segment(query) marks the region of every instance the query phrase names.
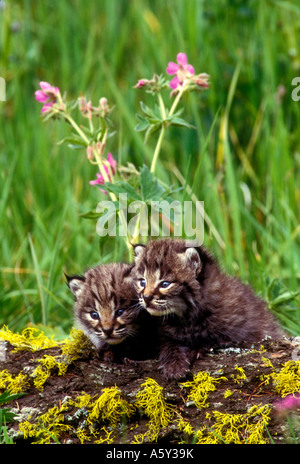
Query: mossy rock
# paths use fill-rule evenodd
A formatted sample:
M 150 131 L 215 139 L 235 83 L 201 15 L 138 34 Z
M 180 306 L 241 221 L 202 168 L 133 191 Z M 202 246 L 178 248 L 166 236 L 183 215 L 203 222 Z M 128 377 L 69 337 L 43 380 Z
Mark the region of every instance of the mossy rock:
M 155 359 L 142 361 L 125 361 L 121 363 L 110 363 L 103 360 L 80 331 L 73 330 L 66 341 L 58 343 L 41 332 L 29 329 L 21 334 L 14 334 L 5 327 L 0 332 L 0 393 L 7 389 L 14 393 L 23 392 L 23 396 L 6 404 L 15 414 L 14 422 L 7 424 L 8 433 L 16 443 L 150 443 L 172 444 L 187 443 L 282 443 L 288 441 L 286 419 L 275 412 L 274 403 L 284 396 L 298 392 L 300 388 L 299 338 L 285 338 L 278 342 L 271 339 L 243 348 L 230 348 L 209 352 L 195 362 L 189 375 L 180 381 L 167 381 L 163 376 Z M 293 411 L 295 417 L 299 412 Z

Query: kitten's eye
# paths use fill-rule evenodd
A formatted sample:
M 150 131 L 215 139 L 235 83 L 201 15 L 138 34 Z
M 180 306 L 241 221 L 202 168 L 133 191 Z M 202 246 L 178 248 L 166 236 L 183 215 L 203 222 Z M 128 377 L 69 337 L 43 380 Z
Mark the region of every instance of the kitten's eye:
M 160 283 L 160 287 L 162 288 L 166 288 L 170 286 L 171 282 L 165 281 L 164 281 Z
M 140 279 L 139 282 L 141 287 L 144 288 L 146 287 L 146 280 L 144 279 Z
M 94 311 L 90 312 L 90 314 L 91 318 L 95 320 L 99 320 L 99 316 L 98 312 Z
M 115 314 L 116 314 L 117 317 L 121 316 L 124 312 L 126 310 L 122 309 L 118 309 Z

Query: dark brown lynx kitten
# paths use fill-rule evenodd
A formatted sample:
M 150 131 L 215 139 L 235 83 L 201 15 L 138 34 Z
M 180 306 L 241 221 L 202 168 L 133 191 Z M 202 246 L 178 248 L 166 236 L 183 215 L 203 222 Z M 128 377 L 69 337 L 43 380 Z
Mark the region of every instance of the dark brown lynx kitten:
M 141 297 L 141 302 L 150 314 L 156 316 L 161 316 L 160 332 L 161 336 L 159 359 L 161 367 L 167 378 L 179 378 L 185 375 L 198 350 L 262 340 L 267 334 L 277 338 L 282 334 L 273 317 L 266 309 L 266 304 L 253 293 L 249 286 L 244 285 L 236 278 L 225 275 L 220 269 L 214 258 L 202 247 L 189 247 L 186 241 L 174 239 L 157 239 L 149 242 L 146 246 L 140 245 L 135 245 L 135 265 L 134 272 L 138 291 Z
M 134 286 L 131 274 L 133 266 L 123 263 L 111 263 L 113 264 L 102 265 L 92 268 L 85 272 L 83 276 L 67 276 L 68 285 L 75 297 L 74 310 L 74 316 L 77 324 L 89 338 L 99 352 L 104 352 L 104 357 L 109 360 L 114 360 L 120 358 L 142 359 L 146 357 L 150 357 L 154 346 L 152 342 L 153 335 L 149 330 L 153 323 L 152 319 L 140 304 L 138 296 Z

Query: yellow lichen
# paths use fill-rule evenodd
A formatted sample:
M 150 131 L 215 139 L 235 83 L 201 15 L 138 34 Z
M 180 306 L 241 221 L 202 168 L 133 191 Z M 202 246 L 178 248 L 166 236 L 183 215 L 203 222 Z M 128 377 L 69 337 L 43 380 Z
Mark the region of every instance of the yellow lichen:
M 27 420 L 22 422 L 19 425 L 19 429 L 23 434 L 24 439 L 32 438 L 32 437 L 36 436 L 37 431 L 36 430 L 36 426 Z
M 80 409 L 82 408 L 86 408 L 90 407 L 92 403 L 92 399 L 90 395 L 86 393 L 82 393 L 82 395 L 75 398 L 75 400 L 69 400 L 67 404 L 72 405 Z
M 274 368 L 274 367 L 270 359 L 268 358 L 262 357 L 262 360 L 265 366 L 267 367 Z
M 81 427 L 76 430 L 76 435 L 79 440 L 80 440 L 81 444 L 86 443 L 91 441 L 93 437 L 86 428 L 82 427 Z
M 300 388 L 300 361 L 289 360 L 285 363 L 279 372 L 272 372 L 269 374 L 265 374 L 260 378 L 268 384 L 272 381 L 276 391 L 278 393 L 283 397 L 292 394 L 299 392 Z
M 263 346 L 265 345 L 261 345 L 259 349 L 251 349 L 251 353 L 260 353 L 265 352 L 267 351 L 265 347 Z
M 221 377 L 215 378 L 211 377 L 208 373 L 203 371 L 204 372 L 199 372 L 194 376 L 192 381 L 188 381 L 180 384 L 181 387 L 188 388 L 192 388 L 187 398 L 188 401 L 193 401 L 197 408 L 205 408 L 209 406 L 209 403 L 207 403 L 208 393 L 216 390 L 216 384 L 223 380 L 227 381 L 227 377 Z
M 233 374 L 232 373 L 231 377 L 235 383 L 240 384 L 242 384 L 244 380 L 248 379 L 247 378 L 243 368 L 241 367 L 235 366 L 235 370 L 239 373 L 235 374 L 237 375 Z
M 129 404 L 126 400 L 122 398 L 122 392 L 118 387 L 114 386 L 115 387 L 104 388 L 102 391 L 102 395 L 92 403 L 92 407 L 87 419 L 88 424 L 92 424 L 95 422 L 103 422 L 107 421 L 113 428 L 121 421 L 125 418 L 130 417 L 133 413 L 135 409 L 133 405 Z
M 62 345 L 62 354 L 66 361 L 66 363 L 70 364 L 79 358 L 88 357 L 94 349 L 91 343 L 84 333 L 80 330 L 73 328 L 70 333 L 70 337 L 65 340 Z
M 36 361 L 41 364 L 33 371 L 32 375 L 34 378 L 34 384 L 37 389 L 43 391 L 44 385 L 47 380 L 51 375 L 54 370 L 58 370 L 58 375 L 65 375 L 68 366 L 63 362 L 59 362 L 55 356 L 46 355 L 42 358 Z
M 250 408 L 248 412 L 244 414 L 225 414 L 215 410 L 213 413 L 215 421 L 211 427 L 203 427 L 196 432 L 197 444 L 216 444 L 220 443 L 235 444 L 263 444 L 268 443 L 268 440 L 264 437 L 265 429 L 270 420 L 271 405 L 255 405 Z
M 66 405 L 59 408 L 55 406 L 47 411 L 46 413 L 40 416 L 35 424 L 32 424 L 28 421 L 21 422 L 19 425 L 19 430 L 23 433 L 24 439 L 31 438 L 35 438 L 34 444 L 48 444 L 52 442 L 59 442 L 60 436 L 71 428 L 71 426 L 64 424 L 64 415 L 63 413 L 66 409 Z
M 163 389 L 153 378 L 147 378 L 145 382 L 140 386 L 144 388 L 137 393 L 136 398 L 135 406 L 144 412 L 143 413 L 149 417 L 148 429 L 146 433 L 135 436 L 135 443 L 139 443 L 146 438 L 150 441 L 156 441 L 158 437 L 161 427 L 165 427 L 169 424 L 173 417 L 174 413 L 173 409 L 166 401 L 163 394 Z
M 110 444 L 113 442 L 114 438 L 113 433 L 113 429 L 109 430 L 105 427 L 100 428 L 102 429 L 100 430 L 104 432 L 104 437 L 101 437 L 97 440 L 95 440 L 95 444 Z
M 18 375 L 14 376 L 6 370 L 4 370 L 0 372 L 0 390 L 4 390 L 8 391 L 12 394 L 23 393 L 28 389 L 29 385 L 28 377 L 20 372 Z
M 195 432 L 191 424 L 186 420 L 184 420 L 181 416 L 180 418 L 177 422 L 177 428 L 185 434 L 190 436 L 195 434 Z
M 224 398 L 227 398 L 233 395 L 235 393 L 229 389 L 227 389 L 224 393 Z
M 43 349 L 50 348 L 58 346 L 57 342 L 53 340 L 53 337 L 49 338 L 41 331 L 35 328 L 27 328 L 23 330 L 21 334 L 15 333 L 9 330 L 7 326 L 3 326 L 0 330 L 0 339 L 7 341 L 15 347 L 14 351 L 20 351 L 25 350 L 34 352 Z

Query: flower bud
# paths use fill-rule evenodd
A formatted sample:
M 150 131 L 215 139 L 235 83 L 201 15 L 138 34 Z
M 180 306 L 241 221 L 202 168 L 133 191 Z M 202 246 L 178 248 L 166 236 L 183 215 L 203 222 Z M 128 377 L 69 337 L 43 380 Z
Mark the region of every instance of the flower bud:
M 134 88 L 142 88 L 146 87 L 149 83 L 150 81 L 147 79 L 140 79 L 136 85 L 135 84 Z
M 94 156 L 93 152 L 93 148 L 92 146 L 88 146 L 86 150 L 87 156 L 87 157 L 89 160 L 93 160 Z
M 103 97 L 99 100 L 100 107 L 104 109 L 108 107 L 108 103 L 107 98 Z
M 84 97 L 80 97 L 79 100 L 79 108 L 83 116 L 89 118 L 89 120 L 92 116 L 93 109 L 91 101 L 87 102 L 86 98 Z

